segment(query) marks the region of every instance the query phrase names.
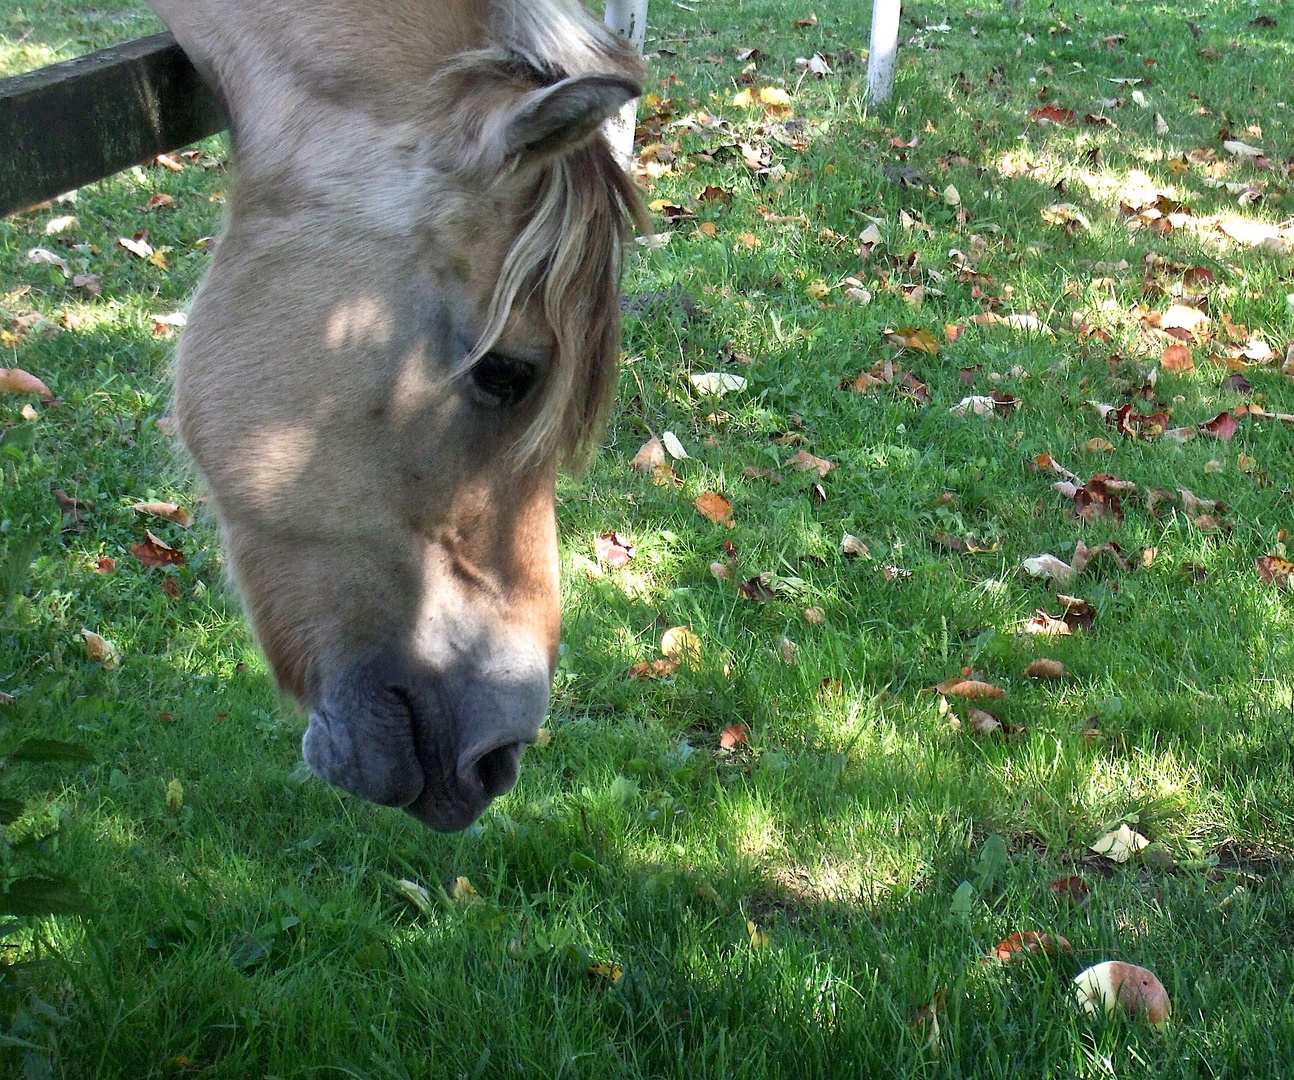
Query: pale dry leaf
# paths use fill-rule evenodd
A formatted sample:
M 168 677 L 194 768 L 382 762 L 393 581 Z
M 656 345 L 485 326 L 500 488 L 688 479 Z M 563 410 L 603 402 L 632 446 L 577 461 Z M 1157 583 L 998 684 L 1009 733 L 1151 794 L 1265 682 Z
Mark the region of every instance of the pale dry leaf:
M 736 525 L 733 520 L 733 509 L 728 500 L 721 495 L 713 492 L 706 492 L 694 499 L 694 505 L 699 512 L 710 521 L 732 528 Z
M 1090 850 L 1106 857 L 1117 863 L 1124 863 L 1151 843 L 1143 836 L 1130 828 L 1125 823 L 1102 836 L 1090 846 Z
M 113 670 L 119 665 L 120 659 L 119 653 L 115 645 L 99 634 L 84 627 L 81 632 L 86 652 L 91 660 L 101 665 L 104 670 Z
M 663 443 L 660 437 L 654 436 L 643 444 L 629 463 L 632 468 L 641 473 L 650 474 L 656 466 L 664 464 L 665 454 Z
M 721 396 L 730 392 L 745 390 L 747 383 L 747 378 L 739 375 L 723 372 L 707 372 L 690 375 L 690 382 L 699 393 L 712 396 Z
M 1024 560 L 1021 565 L 1031 576 L 1055 581 L 1061 585 L 1067 585 L 1075 576 L 1077 572 L 1074 568 L 1057 557 L 1048 553 Z
M 676 460 L 688 459 L 689 456 L 678 437 L 671 431 L 664 431 L 661 436 L 661 441 L 667 453 Z
M 73 275 L 66 260 L 54 252 L 44 248 L 38 247 L 29 250 L 26 255 L 28 262 L 35 264 L 49 265 L 57 267 L 66 279 Z
M 839 547 L 840 553 L 849 557 L 870 558 L 870 553 L 866 544 L 858 537 L 845 533 Z
M 159 517 L 172 522 L 184 528 L 188 528 L 193 524 L 194 518 L 193 512 L 176 503 L 162 502 L 142 502 L 131 505 L 130 509 L 143 515 Z

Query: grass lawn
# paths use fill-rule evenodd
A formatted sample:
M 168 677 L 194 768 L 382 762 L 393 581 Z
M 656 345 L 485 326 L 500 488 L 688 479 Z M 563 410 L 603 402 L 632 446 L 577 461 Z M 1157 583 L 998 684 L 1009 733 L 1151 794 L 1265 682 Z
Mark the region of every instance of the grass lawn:
M 0 339 L 9 365 L 41 377 L 60 401 L 0 397 L 0 687 L 3 736 L 70 739 L 92 750 L 94 765 L 9 763 L 0 792 L 26 804 L 0 846 L 4 874 L 63 873 L 94 901 L 94 915 L 23 918 L 3 926 L 6 1031 L 34 1046 L 0 1049 L 6 1075 L 81 1077 L 343 1077 L 1276 1076 L 1294 1059 L 1294 675 L 1290 592 L 1255 566 L 1291 543 L 1294 428 L 1294 380 L 1280 372 L 1294 330 L 1293 217 L 1294 12 L 1279 3 L 907 5 L 894 101 L 878 110 L 864 94 L 869 4 L 790 4 L 759 0 L 654 1 L 639 158 L 662 239 L 631 258 L 620 400 L 602 452 L 583 478 L 559 483 L 566 621 L 547 744 L 530 750 L 518 787 L 467 832 L 449 837 L 320 785 L 299 764 L 304 719 L 278 697 L 223 577 L 216 532 L 166 426 L 171 324 L 204 270 L 230 176 L 219 139 L 181 169 L 140 168 L 0 224 Z M 8 73 L 157 29 L 134 5 L 0 2 L 0 66 Z M 1089 1020 L 1075 1007 L 1071 979 L 1106 958 L 1152 968 L 1173 998 L 1171 1025 Z M 984 958 L 1009 933 L 1064 934 L 1074 951 L 1005 964 Z M 631 678 L 679 625 L 698 636 L 700 652 L 664 677 Z M 1020 567 L 1045 552 L 1070 565 L 1078 544 L 1105 548 L 1063 586 Z M 647 475 L 629 465 L 644 441 L 669 430 L 689 455 Z M 1122 824 L 1153 843 L 1122 865 L 1088 849 Z M 184 553 L 184 565 L 150 569 L 130 552 L 149 530 Z M 200 511 L 191 529 L 131 511 L 137 501 L 172 501 Z M 1006 694 L 972 701 L 930 689 L 966 671 Z M 595 539 L 614 529 L 637 549 L 622 568 L 593 562 Z M 98 296 L 27 252 L 40 246 L 98 280 Z M 121 655 L 112 671 L 87 657 L 82 627 L 108 638 Z M 716 396 L 689 379 L 709 371 L 743 376 L 746 387 Z M 693 500 L 712 492 L 729 500 L 732 528 L 701 516 Z M 1066 613 L 1062 592 L 1087 603 L 1059 635 L 1028 632 Z M 144 229 L 159 258 L 147 262 L 117 244 Z M 1051 886 L 1073 874 L 1091 891 L 1079 906 Z M 1040 657 L 1065 664 L 1059 681 L 1023 676 Z M 982 736 L 976 705 L 1006 726 Z M 802 451 L 835 467 L 798 469 Z M 820 54 L 830 75 L 796 66 Z M 868 554 L 841 553 L 848 533 Z

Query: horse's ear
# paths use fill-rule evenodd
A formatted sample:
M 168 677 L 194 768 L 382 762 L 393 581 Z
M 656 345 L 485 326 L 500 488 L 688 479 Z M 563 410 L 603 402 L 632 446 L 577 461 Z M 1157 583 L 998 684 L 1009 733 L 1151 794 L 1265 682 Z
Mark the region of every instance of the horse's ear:
M 509 110 L 504 133 L 505 153 L 508 157 L 516 155 L 546 155 L 571 149 L 592 135 L 601 123 L 619 110 L 621 106 L 641 94 L 641 87 L 628 78 L 606 74 L 593 74 L 566 78 L 550 86 L 527 93 Z

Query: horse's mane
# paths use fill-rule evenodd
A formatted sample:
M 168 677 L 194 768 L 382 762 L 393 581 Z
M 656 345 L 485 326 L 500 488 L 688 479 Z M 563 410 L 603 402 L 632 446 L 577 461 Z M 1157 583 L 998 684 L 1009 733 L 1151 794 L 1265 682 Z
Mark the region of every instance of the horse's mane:
M 507 253 L 491 303 L 484 333 L 471 358 L 473 362 L 487 351 L 500 334 L 515 301 L 539 288 L 545 317 L 556 338 L 557 352 L 538 415 L 512 455 L 518 464 L 555 452 L 561 462 L 578 468 L 595 448 L 614 397 L 620 346 L 620 281 L 624 247 L 633 227 L 645 232 L 651 227 L 639 193 L 600 132 L 572 150 L 542 163 L 528 223 Z M 635 78 L 641 77 L 641 62 L 628 46 L 579 4 L 556 0 L 531 0 L 495 6 L 497 33 L 504 37 L 512 64 L 538 85 L 550 84 L 570 74 L 620 71 Z

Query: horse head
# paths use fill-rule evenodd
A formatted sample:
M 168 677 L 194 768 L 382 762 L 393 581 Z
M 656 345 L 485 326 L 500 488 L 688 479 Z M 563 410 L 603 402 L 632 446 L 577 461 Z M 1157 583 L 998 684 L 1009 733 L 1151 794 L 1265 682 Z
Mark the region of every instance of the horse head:
M 183 440 L 204 479 L 220 523 L 230 570 L 276 678 L 310 712 L 304 756 L 320 778 L 371 801 L 405 808 L 435 829 L 461 830 L 515 783 L 524 748 L 536 739 L 547 705 L 559 638 L 558 558 L 554 508 L 555 473 L 591 448 L 613 393 L 619 346 L 619 272 L 627 224 L 642 213 L 634 190 L 599 133 L 599 124 L 640 91 L 641 62 L 582 9 L 553 1 L 284 0 L 270 8 L 253 0 L 155 0 L 159 12 L 226 101 L 238 166 L 225 228 L 190 311 L 176 370 L 175 408 Z

